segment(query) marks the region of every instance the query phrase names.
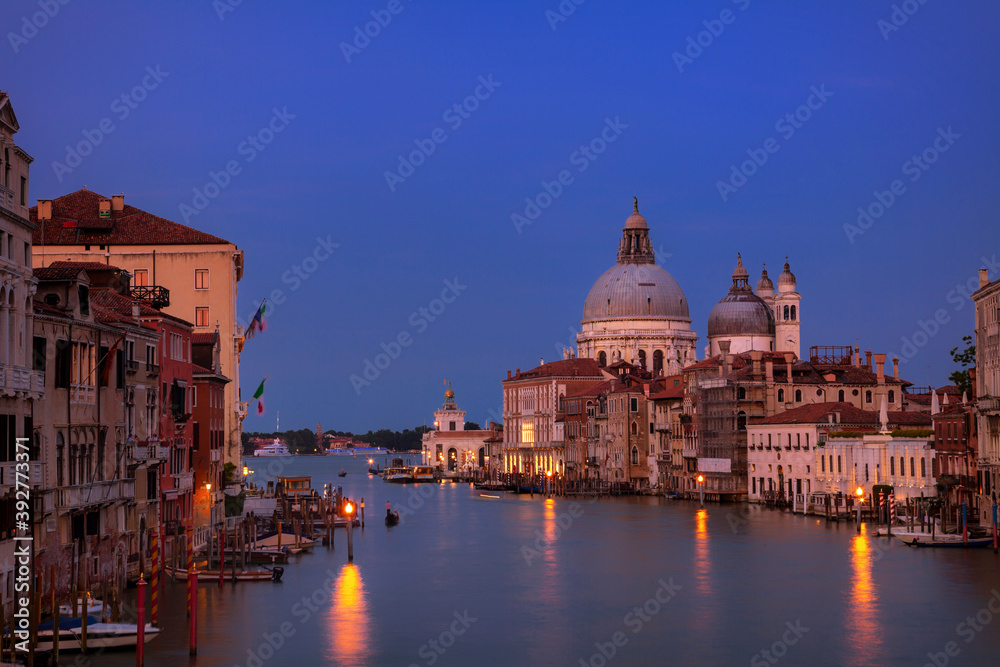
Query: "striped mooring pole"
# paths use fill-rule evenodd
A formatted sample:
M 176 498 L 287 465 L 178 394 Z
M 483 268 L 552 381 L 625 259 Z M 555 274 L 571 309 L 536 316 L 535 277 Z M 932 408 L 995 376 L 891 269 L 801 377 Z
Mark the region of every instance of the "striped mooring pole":
M 151 541 L 151 552 L 152 568 L 150 581 L 151 585 L 151 622 L 154 626 L 158 625 L 158 589 L 160 557 L 159 550 L 159 539 L 158 530 L 154 529 L 150 533 Z

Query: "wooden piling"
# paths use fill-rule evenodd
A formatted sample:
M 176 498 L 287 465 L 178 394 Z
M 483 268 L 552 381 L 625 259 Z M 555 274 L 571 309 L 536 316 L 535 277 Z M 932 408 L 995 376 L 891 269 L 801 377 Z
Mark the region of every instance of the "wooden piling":
M 144 581 L 142 572 L 140 572 L 140 577 L 137 583 L 137 633 L 136 656 L 136 663 L 137 667 L 143 667 L 144 663 L 144 642 L 145 626 L 146 622 L 145 617 L 145 592 L 146 582 Z
M 192 657 L 197 655 L 197 618 L 196 595 L 189 599 L 188 612 L 190 620 L 189 629 L 189 653 Z M 189 571 L 189 581 L 195 586 L 195 592 L 197 591 L 198 575 L 197 569 L 193 567 Z

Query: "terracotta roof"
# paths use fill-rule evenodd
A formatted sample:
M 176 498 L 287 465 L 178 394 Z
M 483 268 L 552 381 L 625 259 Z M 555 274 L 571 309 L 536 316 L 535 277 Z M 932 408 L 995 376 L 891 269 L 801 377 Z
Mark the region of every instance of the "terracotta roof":
M 563 398 L 595 397 L 601 393 L 607 393 L 612 387 L 615 381 L 609 379 L 597 383 L 582 390 L 568 394 Z
M 62 267 L 38 267 L 33 269 L 33 275 L 40 280 L 47 281 L 74 280 L 85 270 L 83 268 L 74 266 L 66 266 Z
M 806 360 L 798 360 L 792 364 L 792 384 L 805 385 L 839 384 L 860 385 L 878 385 L 878 375 L 867 368 L 850 365 L 816 364 Z M 769 360 L 774 362 L 774 379 L 780 383 L 784 383 L 787 376 L 787 365 L 784 360 L 783 353 L 775 352 L 762 352 L 761 372 L 765 372 L 765 362 Z M 752 375 L 752 362 L 748 353 L 734 354 L 730 378 L 736 380 Z M 685 367 L 683 371 L 717 370 L 720 362 L 720 355 L 712 357 Z M 885 385 L 895 385 L 908 386 L 912 383 L 900 379 L 896 379 L 891 375 L 885 375 L 884 380 Z M 832 374 L 836 377 L 832 380 L 827 380 L 825 376 Z
M 52 200 L 52 219 L 41 222 L 37 220 L 37 206 L 30 209 L 29 217 L 38 227 L 33 233 L 33 243 L 37 245 L 150 245 L 229 244 L 226 240 L 152 214 L 126 204 L 122 211 L 112 211 L 109 218 L 99 218 L 99 201 L 111 198 L 83 189 Z
M 827 402 L 806 405 L 783 412 L 770 417 L 751 421 L 751 425 L 784 424 L 824 424 L 828 422 L 828 415 L 834 412 L 840 412 L 839 425 L 878 425 L 880 421 L 879 411 L 862 410 L 849 403 Z M 890 425 L 923 426 L 929 427 L 931 423 L 930 416 L 925 413 L 912 412 L 888 411 L 888 421 Z
M 55 261 L 50 263 L 47 268 L 76 268 L 91 271 L 122 271 L 119 267 L 98 262 L 86 262 L 64 261 Z
M 595 360 L 587 358 L 577 358 L 546 363 L 527 371 L 519 373 L 504 381 L 504 382 L 545 377 L 603 377 L 599 365 Z
M 203 344 L 214 345 L 217 334 L 214 330 L 213 332 L 197 332 L 192 334 L 192 344 L 198 345 Z
M 651 400 L 672 399 L 682 399 L 684 395 L 684 388 L 682 384 L 678 386 L 673 386 L 653 394 L 649 397 Z
M 128 317 L 133 324 L 136 322 L 132 318 L 132 308 L 134 304 L 138 304 L 140 308 L 140 315 L 160 315 L 161 312 L 152 307 L 145 301 L 131 298 L 109 289 L 99 289 L 95 290 L 91 290 L 90 299 L 92 304 L 96 304 L 108 309 L 116 311 Z

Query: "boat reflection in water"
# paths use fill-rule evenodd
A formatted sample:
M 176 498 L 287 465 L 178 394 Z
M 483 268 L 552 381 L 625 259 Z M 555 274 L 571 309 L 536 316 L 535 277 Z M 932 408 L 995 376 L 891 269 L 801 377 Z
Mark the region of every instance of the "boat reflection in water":
M 845 622 L 849 653 L 853 655 L 852 663 L 859 664 L 876 655 L 882 655 L 882 631 L 878 616 L 878 598 L 877 589 L 872 580 L 872 568 L 878 559 L 866 535 L 858 535 L 853 538 L 850 553 L 852 571 L 851 586 L 846 599 L 847 615 Z
M 355 564 L 345 564 L 335 582 L 327 624 L 329 631 L 325 634 L 329 642 L 328 656 L 334 663 L 347 665 L 370 664 L 373 658 L 372 635 L 372 621 L 360 571 Z

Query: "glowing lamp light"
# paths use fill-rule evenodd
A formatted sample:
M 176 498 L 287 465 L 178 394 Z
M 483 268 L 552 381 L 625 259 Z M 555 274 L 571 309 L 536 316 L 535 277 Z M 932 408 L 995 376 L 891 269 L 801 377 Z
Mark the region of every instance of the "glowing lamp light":
M 863 489 L 859 486 L 856 490 L 855 493 L 859 499 L 863 499 L 864 493 Z
M 699 484 L 702 483 L 703 483 L 704 479 L 703 475 L 698 475 L 697 480 Z
M 206 490 L 211 491 L 211 483 L 206 483 Z
M 247 466 L 243 466 L 243 475 L 246 476 L 248 475 L 249 471 L 248 467 Z
M 346 503 L 345 508 L 345 512 L 349 515 L 353 513 L 354 508 L 352 504 L 350 503 Z
M 551 477 L 553 473 L 552 474 L 552 470 L 548 470 L 546 473 L 547 478 L 548 477 Z

